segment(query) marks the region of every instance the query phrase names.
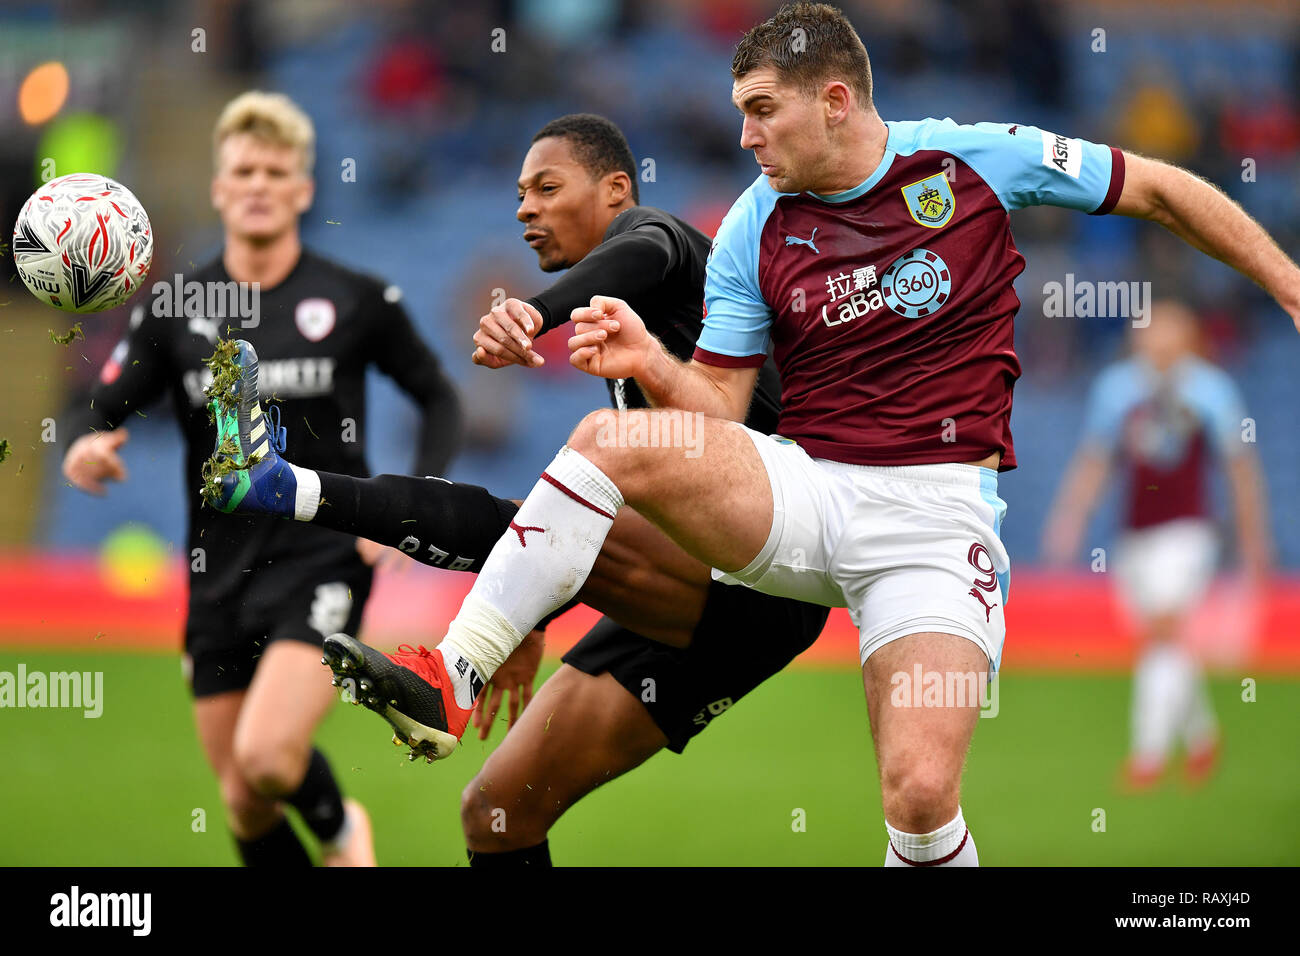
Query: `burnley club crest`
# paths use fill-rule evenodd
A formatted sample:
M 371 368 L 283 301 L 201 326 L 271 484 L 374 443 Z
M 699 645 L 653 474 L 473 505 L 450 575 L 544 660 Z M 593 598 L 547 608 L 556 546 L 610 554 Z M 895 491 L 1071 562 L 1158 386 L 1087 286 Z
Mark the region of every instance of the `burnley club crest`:
M 955 208 L 955 199 L 946 176 L 942 172 L 901 188 L 910 215 L 917 223 L 928 228 L 937 229 L 942 227 L 950 221 Z

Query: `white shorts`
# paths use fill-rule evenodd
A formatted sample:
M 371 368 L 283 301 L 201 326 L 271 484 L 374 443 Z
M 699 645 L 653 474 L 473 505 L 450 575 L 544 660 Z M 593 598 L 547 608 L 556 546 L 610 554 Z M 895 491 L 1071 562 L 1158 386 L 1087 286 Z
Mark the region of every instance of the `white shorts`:
M 1125 533 L 1117 545 L 1114 566 L 1121 597 L 1131 610 L 1141 618 L 1186 612 L 1205 598 L 1213 578 L 1218 555 L 1217 536 L 1212 522 L 1201 518 L 1183 518 Z
M 1005 634 L 1004 608 L 1009 588 L 1009 559 L 998 533 L 1007 506 L 997 495 L 997 472 L 961 463 L 885 467 L 857 465 L 812 458 L 794 442 L 739 426 L 749 434 L 767 470 L 772 490 L 775 519 L 762 551 L 746 568 L 730 573 L 713 570 L 715 580 L 748 586 L 762 592 L 834 607 L 847 607 L 859 634 L 860 663 L 886 643 L 918 632 L 941 632 L 968 638 L 983 649 L 994 671 L 999 665 Z

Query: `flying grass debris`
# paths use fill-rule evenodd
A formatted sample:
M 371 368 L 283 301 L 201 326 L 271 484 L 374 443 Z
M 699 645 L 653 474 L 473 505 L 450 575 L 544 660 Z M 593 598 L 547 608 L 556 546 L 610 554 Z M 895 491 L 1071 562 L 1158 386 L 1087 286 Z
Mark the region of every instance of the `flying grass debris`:
M 84 340 L 85 336 L 83 331 L 81 322 L 76 322 L 68 332 L 62 334 L 56 333 L 53 329 L 49 329 L 49 333 L 53 342 L 62 345 L 67 346 L 76 339 Z

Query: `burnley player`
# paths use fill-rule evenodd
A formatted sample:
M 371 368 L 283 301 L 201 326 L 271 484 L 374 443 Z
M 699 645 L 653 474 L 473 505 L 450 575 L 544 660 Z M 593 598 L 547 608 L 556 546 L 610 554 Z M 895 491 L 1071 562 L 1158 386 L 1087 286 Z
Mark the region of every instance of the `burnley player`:
M 1216 568 L 1219 543 L 1207 496 L 1212 465 L 1221 461 L 1230 489 L 1241 558 L 1252 580 L 1265 576 L 1271 555 L 1263 481 L 1252 445 L 1241 439 L 1245 410 L 1236 386 L 1225 372 L 1199 357 L 1197 319 L 1184 305 L 1166 300 L 1152 306 L 1148 325 L 1131 329 L 1132 356 L 1103 369 L 1092 388 L 1081 445 L 1063 480 L 1061 492 L 1044 529 L 1045 558 L 1060 565 L 1075 557 L 1092 510 L 1109 484 L 1119 484 L 1125 497 L 1120 540 L 1112 569 L 1122 598 L 1139 623 L 1139 645 L 1132 700 L 1130 756 L 1125 767 L 1125 785 L 1137 791 L 1157 784 L 1175 744 L 1183 743 L 1187 779 L 1203 781 L 1215 765 L 1220 739 L 1200 664 L 1185 644 L 1188 620 L 1204 600 Z
M 813 642 L 826 621 L 827 609 L 711 582 L 708 566 L 694 560 L 631 509 L 624 510 L 578 598 L 608 615 L 572 648 L 517 722 L 514 717 L 529 699 L 542 653 L 542 635 L 532 633 L 503 665 L 480 698 L 475 721 L 485 739 L 503 696 L 508 692 L 512 729 L 464 791 L 462 819 L 472 866 L 550 864 L 548 831 L 566 809 L 597 786 L 632 769 L 664 748 L 680 753 L 692 737 Z M 666 212 L 637 204 L 636 163 L 620 129 L 603 117 L 580 113 L 551 121 L 535 135 L 520 174 L 518 217 L 544 271 L 565 271 L 548 289 L 525 301 L 509 299 L 481 318 L 474 361 L 490 367 L 540 365 L 531 340 L 559 326 L 598 289 L 616 289 L 655 317 L 655 331 L 673 354 L 688 358 L 700 333 L 707 236 Z M 277 456 L 266 435 L 225 416 L 223 424 L 259 462 L 227 476 L 217 507 L 240 513 L 272 513 L 386 543 L 431 566 L 476 573 L 503 532 L 527 536 L 533 530 L 511 523 L 519 505 L 480 488 L 439 479 L 389 475 L 366 479 L 303 468 Z M 410 698 L 429 697 L 426 674 L 435 659 L 423 650 L 388 655 L 348 642 L 370 669 L 351 688 L 383 712 L 409 710 Z M 780 409 L 776 372 L 770 362 L 760 375 L 747 421 L 757 429 L 772 430 Z M 245 349 L 239 395 L 250 403 L 250 423 L 259 420 L 255 365 Z M 610 382 L 611 400 L 619 408 L 646 406 L 634 380 Z M 419 729 L 397 719 L 394 728 L 420 752 Z M 510 827 L 493 827 L 495 807 L 510 807 Z M 745 632 L 747 657 L 736 659 L 732 635 Z
M 998 472 L 1016 465 L 1008 424 L 1018 364 L 1013 348 L 1014 279 L 1024 267 L 1009 230 L 1009 210 L 1036 204 L 1148 218 L 1260 283 L 1300 326 L 1300 270 L 1239 207 L 1202 180 L 1166 164 L 1023 125 L 959 125 L 951 121 L 884 122 L 871 104 L 872 80 L 865 48 L 843 14 L 825 4 L 791 4 L 744 36 L 733 59 L 733 101 L 743 115 L 741 146 L 752 151 L 763 173 L 732 207 L 717 235 L 707 271 L 705 327 L 690 363 L 671 357 L 624 301 L 599 296 L 577 313 L 571 363 L 605 379 L 633 378 L 657 410 L 625 413 L 651 435 L 682 408 L 706 413 L 699 457 L 666 447 L 618 447 L 607 441 L 608 411 L 587 416 L 542 476 L 514 519 L 520 527 L 541 529 L 550 548 L 532 547 L 512 533 L 499 541 L 431 659 L 443 675 L 440 705 L 412 714 L 440 757 L 451 752 L 469 720 L 476 683 L 489 679 L 534 625 L 577 593 L 623 505 L 632 506 L 725 580 L 775 595 L 847 607 L 858 626 L 863 680 L 879 768 L 890 865 L 975 865 L 977 851 L 960 809 L 960 774 L 979 713 L 974 693 L 936 707 L 891 706 L 892 677 L 919 669 L 960 681 L 997 668 L 1002 648 L 1010 562 L 998 534 L 1006 506 L 997 495 Z M 778 437 L 740 425 L 771 341 L 784 390 Z M 735 634 L 734 655 L 744 661 L 747 635 Z
M 135 308 L 129 331 L 100 375 L 64 460 L 64 473 L 76 487 L 103 494 L 102 482 L 127 477 L 117 450 L 126 439 L 123 420 L 161 397 L 169 400 L 185 437 L 191 568 L 185 647 L 199 739 L 216 775 L 241 857 L 247 865 L 307 865 L 311 860 L 281 811 L 283 802 L 295 807 L 319 841 L 326 864 L 374 865 L 370 826 L 359 803 L 343 799 L 327 760 L 311 741 L 335 696 L 320 663 L 322 639 L 340 630 L 355 635 L 371 583 L 375 547 L 317 529 L 261 517 L 230 519 L 201 506 L 197 476 L 213 445 L 204 389 L 209 373 L 203 362 L 229 324 L 261 351 L 260 379 L 282 402 L 294 460 L 352 475 L 364 476 L 365 370 L 373 365 L 393 379 L 421 407 L 417 468 L 438 474 L 449 460 L 460 426 L 459 403 L 437 360 L 412 328 L 395 288 L 347 270 L 302 248 L 297 220 L 312 202 L 313 131 L 310 119 L 284 96 L 250 92 L 229 103 L 216 124 L 212 200 L 225 229 L 223 254 L 186 279 L 204 284 L 206 302 L 242 283 L 260 283 L 260 293 L 242 299 L 258 307 L 255 315 L 206 315 L 162 308 L 159 300 Z M 279 428 L 262 429 L 275 440 Z

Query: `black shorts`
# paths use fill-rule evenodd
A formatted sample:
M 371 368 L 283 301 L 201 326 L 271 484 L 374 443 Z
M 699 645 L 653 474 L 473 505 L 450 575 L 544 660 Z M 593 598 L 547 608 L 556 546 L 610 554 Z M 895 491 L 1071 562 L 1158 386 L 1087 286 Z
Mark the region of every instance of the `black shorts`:
M 786 665 L 815 641 L 827 620 L 829 608 L 772 596 L 744 587 L 712 582 L 689 648 L 676 648 L 641 636 L 604 617 L 562 658 L 564 663 L 593 676 L 607 671 L 641 702 L 669 740 L 668 749 L 680 754 L 691 738 L 708 726 L 709 722 Z
M 260 573 L 238 592 L 216 601 L 191 601 L 185 635 L 188 677 L 195 698 L 248 688 L 262 652 L 276 640 L 295 640 L 320 648 L 325 637 L 338 632 L 356 636 L 372 584 L 373 570 L 358 559 L 329 566 L 300 569 L 281 568 Z

